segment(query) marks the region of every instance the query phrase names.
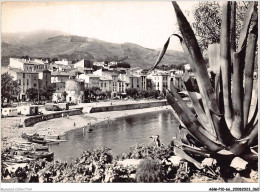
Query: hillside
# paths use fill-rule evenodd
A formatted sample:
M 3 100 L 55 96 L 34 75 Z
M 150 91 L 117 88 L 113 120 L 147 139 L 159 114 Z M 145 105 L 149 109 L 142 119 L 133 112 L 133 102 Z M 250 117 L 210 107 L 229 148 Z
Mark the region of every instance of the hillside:
M 2 42 L 5 42 L 10 44 L 19 45 L 21 44 L 26 45 L 31 45 L 36 44 L 40 42 L 42 42 L 49 38 L 62 35 L 69 35 L 69 34 L 64 32 L 52 30 L 36 30 L 34 31 L 27 32 L 13 33 L 3 33 L 1 34 Z
M 159 54 L 159 51 L 151 49 L 145 48 L 136 44 L 130 43 L 119 44 L 106 42 L 101 40 L 84 37 L 68 35 L 59 35 L 61 36 L 52 37 L 40 42 L 33 45 L 16 44 L 16 45 L 4 42 L 2 42 L 2 65 L 7 65 L 6 60 L 10 57 L 20 56 L 27 55 L 31 57 L 47 57 L 54 58 L 52 57 L 67 58 L 71 60 L 89 59 L 95 61 L 105 61 L 103 60 L 112 61 L 123 61 L 129 63 L 133 67 L 149 68 L 154 64 Z M 182 64 L 187 63 L 184 53 L 172 50 L 167 52 L 160 65 L 172 65 L 170 64 L 178 65 Z

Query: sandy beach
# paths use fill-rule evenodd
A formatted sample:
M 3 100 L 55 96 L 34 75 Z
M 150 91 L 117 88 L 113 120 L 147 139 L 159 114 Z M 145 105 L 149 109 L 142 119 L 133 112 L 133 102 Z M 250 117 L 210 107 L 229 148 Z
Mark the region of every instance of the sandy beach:
M 12 141 L 17 141 L 22 140 L 21 135 L 23 133 L 33 134 L 34 133 L 53 135 L 64 135 L 68 131 L 85 126 L 91 124 L 91 125 L 103 122 L 107 122 L 112 121 L 118 118 L 127 116 L 159 111 L 168 110 L 170 106 L 160 106 L 162 107 L 157 107 L 140 109 L 120 111 L 103 112 L 97 113 L 86 114 L 71 116 L 68 118 L 66 117 L 53 119 L 37 123 L 31 127 L 18 128 L 19 121 L 20 123 L 20 118 L 3 118 L 1 121 L 1 127 L 2 127 L 1 131 L 2 139 L 3 139 L 9 142 Z

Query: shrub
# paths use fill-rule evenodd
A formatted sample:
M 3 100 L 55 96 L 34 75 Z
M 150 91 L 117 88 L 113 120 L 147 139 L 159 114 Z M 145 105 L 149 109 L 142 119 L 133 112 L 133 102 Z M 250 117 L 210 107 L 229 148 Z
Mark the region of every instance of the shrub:
M 136 173 L 136 181 L 142 183 L 140 182 L 148 183 L 163 182 L 165 179 L 165 174 L 162 166 L 159 161 L 160 160 L 146 159 L 145 159 L 138 165 Z

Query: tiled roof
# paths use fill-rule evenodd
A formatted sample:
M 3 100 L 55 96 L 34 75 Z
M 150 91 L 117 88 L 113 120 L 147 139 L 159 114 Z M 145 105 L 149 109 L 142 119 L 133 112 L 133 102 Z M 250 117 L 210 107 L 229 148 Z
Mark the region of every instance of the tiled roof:
M 23 73 L 34 74 L 38 74 L 38 72 L 34 71 L 25 71 L 21 69 L 17 68 L 10 68 L 8 69 L 18 73 Z
M 99 78 L 101 76 L 99 76 L 92 74 L 86 74 L 86 76 L 95 78 Z
M 48 72 L 50 73 L 52 72 L 46 69 L 36 69 L 36 72 L 46 72 L 44 73 Z
M 111 81 L 113 80 L 102 76 L 100 76 L 100 80 L 103 81 Z
M 69 76 L 71 75 L 67 72 L 59 72 L 55 71 L 51 73 L 51 76 Z

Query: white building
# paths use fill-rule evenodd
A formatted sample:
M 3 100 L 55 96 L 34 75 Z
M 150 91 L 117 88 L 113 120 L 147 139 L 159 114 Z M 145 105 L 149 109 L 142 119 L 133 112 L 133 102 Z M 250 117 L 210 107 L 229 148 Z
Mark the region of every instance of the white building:
M 63 59 L 61 60 L 53 62 L 56 64 L 69 65 L 70 63 L 67 59 Z
M 78 77 L 79 80 L 84 80 L 85 88 L 94 87 L 100 87 L 100 77 L 96 75 L 92 74 L 80 74 Z
M 112 79 L 111 79 L 104 77 L 101 76 L 99 79 L 100 81 L 100 85 L 99 86 L 102 91 L 106 92 L 107 91 L 111 91 L 112 93 Z
M 169 83 L 168 78 L 169 80 L 169 76 L 168 72 L 156 70 L 151 73 L 152 74 L 147 75 L 147 78 L 151 79 L 152 87 L 155 90 L 163 91 L 164 88 L 169 88 L 169 84 L 167 83 Z

